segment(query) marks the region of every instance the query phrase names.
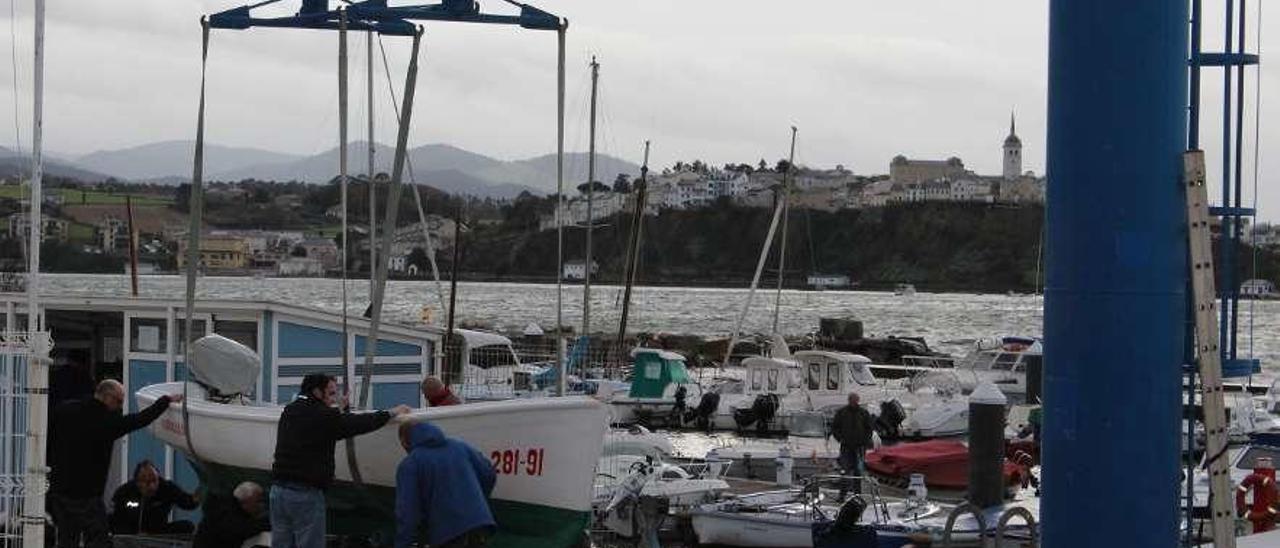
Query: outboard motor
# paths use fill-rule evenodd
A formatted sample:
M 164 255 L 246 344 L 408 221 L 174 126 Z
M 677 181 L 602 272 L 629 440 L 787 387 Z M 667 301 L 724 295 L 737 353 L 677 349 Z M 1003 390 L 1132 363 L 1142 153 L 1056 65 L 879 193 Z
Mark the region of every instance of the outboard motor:
M 688 392 L 687 387 L 683 385 L 679 385 L 674 394 L 674 403 L 668 419 L 668 425 L 672 427 L 678 427 L 683 425 L 687 412 L 687 405 L 686 401 Z
M 877 532 L 872 526 L 859 524 L 863 514 L 868 506 L 868 501 L 859 495 L 855 495 L 844 502 L 833 521 L 817 520 L 811 525 L 811 538 L 814 548 L 874 547 L 879 545 Z
M 900 426 L 906 420 L 906 413 L 901 403 L 896 400 L 890 400 L 881 402 L 879 415 L 875 419 L 874 427 L 882 439 L 887 440 L 893 440 L 901 438 Z
M 709 433 L 712 425 L 712 418 L 717 411 L 720 400 L 720 394 L 712 392 L 703 393 L 697 406 L 692 412 L 693 416 L 692 419 L 698 428 Z M 690 419 L 686 418 L 686 422 Z
M 734 419 L 738 429 L 743 430 L 755 424 L 758 431 L 762 433 L 768 431 L 768 423 L 773 419 L 778 407 L 778 397 L 773 394 L 760 394 L 753 401 L 751 407 L 735 409 L 733 413 Z

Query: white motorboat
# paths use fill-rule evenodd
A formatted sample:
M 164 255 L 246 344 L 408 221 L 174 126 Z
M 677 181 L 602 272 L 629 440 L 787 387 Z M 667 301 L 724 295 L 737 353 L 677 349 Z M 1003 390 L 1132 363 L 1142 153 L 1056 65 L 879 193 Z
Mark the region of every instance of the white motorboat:
M 384 524 L 395 522 L 385 514 L 394 500 L 395 470 L 403 454 L 398 441 L 395 422 L 430 420 L 451 436 L 465 440 L 491 459 L 499 475 L 491 500 L 500 529 L 493 545 L 521 546 L 534 539 L 565 547 L 579 540 L 590 518 L 594 470 L 602 451 L 607 411 L 601 403 L 586 396 L 511 400 L 417 410 L 378 431 L 354 438 L 357 469 L 365 487 L 356 487 L 343 444 L 338 444 L 335 453 L 337 483 L 328 493 L 331 525 L 372 513 Z M 149 429 L 156 438 L 195 461 L 204 481 L 226 489 L 247 478 L 268 484 L 281 407 L 210 402 L 202 388 L 192 383 L 185 403 L 172 405 Z M 162 395 L 183 392 L 183 383 L 164 383 L 144 387 L 135 394 L 140 407 L 148 406 Z
M 920 498 L 906 499 L 889 499 L 881 496 L 874 480 L 867 478 L 828 477 L 814 479 L 803 487 L 737 496 L 721 502 L 700 506 L 690 513 L 693 528 L 699 543 L 749 547 L 807 548 L 813 546 L 813 524 L 831 520 L 841 513 L 841 507 L 848 500 L 853 500 L 854 492 L 861 492 L 857 499 L 867 507 L 855 519 L 858 524 L 897 525 L 906 531 L 915 522 L 944 514 L 942 506 Z
M 620 391 L 604 396 L 607 400 L 611 411 L 611 421 L 615 424 L 628 424 L 637 423 L 666 425 L 681 422 L 681 417 L 672 417 L 672 412 L 683 413 L 689 402 L 697 401 L 703 395 L 700 387 L 688 374 L 683 355 L 665 350 L 650 348 L 635 348 L 631 354 L 634 360 L 633 377 L 625 394 Z
M 461 344 L 458 352 L 449 354 L 449 358 L 463 361 L 460 369 L 463 374 L 462 382 L 454 385 L 455 392 L 466 402 L 505 400 L 530 395 L 534 390 L 533 377 L 543 370 L 536 366 L 522 363 L 509 338 L 496 333 L 463 329 L 453 329 Z
M 1042 342 L 1036 337 L 1002 336 L 976 340 L 971 350 L 959 359 L 931 356 L 903 356 L 904 365 L 925 368 L 938 368 L 953 372 L 963 392 L 968 393 L 984 381 L 991 381 L 1012 401 L 1025 403 L 1027 392 L 1027 369 L 1040 366 L 1043 358 Z

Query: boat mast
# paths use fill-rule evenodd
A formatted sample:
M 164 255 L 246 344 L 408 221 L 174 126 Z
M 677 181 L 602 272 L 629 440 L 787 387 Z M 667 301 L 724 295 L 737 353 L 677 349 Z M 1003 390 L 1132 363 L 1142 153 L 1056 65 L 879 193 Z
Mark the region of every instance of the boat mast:
M 45 516 L 45 450 L 47 430 L 47 394 L 48 390 L 47 347 L 45 336 L 31 336 L 28 343 L 34 345 L 29 354 L 28 393 L 26 397 L 28 421 L 25 451 L 26 468 L 22 483 L 25 493 L 22 525 L 24 548 L 43 548 L 45 523 L 36 516 Z M 43 165 L 42 154 L 45 0 L 35 0 L 34 13 L 34 26 L 33 128 L 30 237 L 28 255 L 28 318 L 26 331 L 33 334 L 41 331 L 42 323 L 39 318 L 39 283 Z M 17 331 L 16 326 L 7 326 L 10 331 Z
M 650 142 L 645 140 L 644 160 L 640 170 L 640 178 L 635 189 L 636 198 L 634 204 L 635 209 L 631 221 L 631 231 L 625 264 L 625 284 L 619 328 L 616 345 L 618 359 L 620 364 L 625 362 L 624 343 L 629 314 L 629 308 L 633 286 L 638 269 L 639 253 L 645 206 L 649 152 L 650 148 Z
M 585 247 L 582 333 L 581 344 L 585 345 L 584 350 L 581 354 L 585 360 L 589 360 L 590 340 L 590 317 L 592 262 L 592 237 L 594 224 L 593 211 L 593 199 L 595 180 L 595 147 L 597 99 L 599 68 L 599 64 L 593 55 L 591 63 L 591 96 L 589 126 L 589 142 L 587 196 L 587 211 Z
M 776 335 L 778 330 L 780 308 L 785 268 L 789 212 L 790 180 L 793 169 L 797 128 L 792 126 L 792 132 L 789 157 L 786 169 L 783 174 L 780 202 L 783 213 L 778 272 L 777 277 L 777 288 L 775 296 L 775 306 L 772 324 L 772 333 Z
M 557 30 L 558 38 L 557 93 L 557 195 L 556 211 L 557 233 L 556 294 L 556 333 L 557 377 L 556 396 L 563 396 L 566 388 L 565 356 L 563 334 L 564 325 L 563 318 L 563 272 L 564 258 L 563 254 L 564 168 L 565 73 L 565 60 L 567 20 L 562 20 Z
M 367 240 L 369 247 L 370 298 L 372 298 L 375 286 L 375 266 L 377 262 L 377 252 L 375 244 L 377 231 L 377 220 L 375 174 L 375 156 L 376 148 L 375 139 L 373 85 L 373 30 L 367 33 L 367 45 L 366 49 L 367 57 L 366 83 L 367 105 L 367 171 L 369 214 L 369 232 Z

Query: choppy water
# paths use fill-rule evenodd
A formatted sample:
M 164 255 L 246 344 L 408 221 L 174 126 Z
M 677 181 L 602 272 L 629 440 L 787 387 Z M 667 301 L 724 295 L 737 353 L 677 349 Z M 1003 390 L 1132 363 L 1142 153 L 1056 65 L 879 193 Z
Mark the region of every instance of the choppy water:
M 863 321 L 866 334 L 923 336 L 935 348 L 958 354 L 966 349 L 964 340 L 1008 334 L 1036 336 L 1042 335 L 1042 298 L 1024 295 L 921 293 L 906 298 L 883 292 L 849 291 L 783 291 L 778 330 L 792 336 L 816 331 L 820 317 L 850 317 Z M 643 287 L 634 289 L 628 330 L 718 336 L 730 334 L 749 294 L 746 289 Z M 556 289 L 555 285 L 498 283 L 459 283 L 458 322 L 485 324 L 502 330 L 519 330 L 531 322 L 547 327 L 556 325 Z M 198 297 L 271 300 L 338 312 L 342 310 L 341 281 L 332 279 L 201 277 L 198 286 Z M 1244 304 L 1240 324 L 1241 355 L 1262 358 L 1265 369 L 1280 369 L 1280 301 L 1259 301 Z M 446 321 L 434 281 L 389 281 L 384 311 L 391 320 L 418 323 L 424 306 L 431 308 L 436 325 Z M 44 275 L 42 293 L 54 295 L 129 295 L 128 277 L 121 275 Z M 616 331 L 621 289 L 617 286 L 592 286 L 592 331 Z M 184 294 L 184 279 L 178 276 L 142 276 L 139 289 L 143 297 L 181 298 Z M 759 290 L 744 325 L 744 331 L 770 332 L 775 293 Z M 566 284 L 563 295 L 564 323 L 581 328 L 582 286 Z M 368 305 L 369 285 L 367 280 L 348 281 L 349 311 L 357 315 Z

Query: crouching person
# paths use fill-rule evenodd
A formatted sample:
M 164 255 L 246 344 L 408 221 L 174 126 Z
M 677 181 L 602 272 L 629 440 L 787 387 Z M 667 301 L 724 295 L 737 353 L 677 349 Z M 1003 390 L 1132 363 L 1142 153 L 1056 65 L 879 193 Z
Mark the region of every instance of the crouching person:
M 119 487 L 113 495 L 113 511 L 110 517 L 111 533 L 124 535 L 143 534 L 190 534 L 195 528 L 190 521 L 181 520 L 170 522 L 169 517 L 174 506 L 186 510 L 194 510 L 198 504 L 197 499 L 172 482 L 161 477 L 159 471 L 151 461 L 143 460 L 135 467 L 133 479 Z
M 495 484 L 496 474 L 489 460 L 463 441 L 446 437 L 442 431 L 432 423 L 402 423 L 399 431 L 401 444 L 408 453 L 398 467 L 396 477 L 396 517 L 397 521 L 396 548 L 408 548 L 418 541 L 421 530 L 425 528 L 426 543 L 435 548 L 476 548 L 484 546 L 496 527 L 487 499 Z
M 196 531 L 193 548 L 231 548 L 243 546 L 247 541 L 270 530 L 265 502 L 265 493 L 261 486 L 252 482 L 243 482 L 234 489 L 231 498 L 224 495 L 209 495 L 203 507 L 204 517 Z

